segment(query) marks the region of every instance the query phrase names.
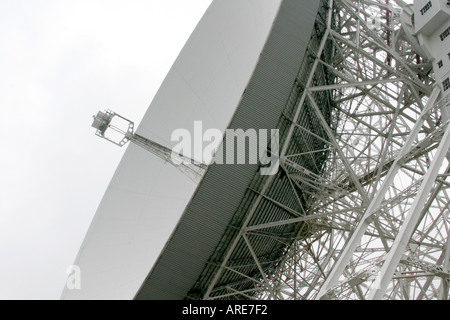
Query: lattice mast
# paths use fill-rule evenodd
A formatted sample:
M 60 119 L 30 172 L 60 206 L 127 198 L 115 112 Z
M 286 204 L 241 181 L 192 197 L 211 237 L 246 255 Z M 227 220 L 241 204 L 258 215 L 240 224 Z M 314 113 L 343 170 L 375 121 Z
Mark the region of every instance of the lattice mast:
M 307 56 L 312 57 L 304 85 L 300 87 L 298 103 L 288 133 L 280 143 L 280 164 L 290 183 L 298 201 L 297 205 L 284 204 L 273 195 L 269 196 L 270 186 L 276 177 L 269 177 L 259 190 L 257 202 L 270 202 L 289 213 L 292 218 L 261 224 L 244 224 L 238 235 L 246 244 L 260 273 L 244 280 L 259 284 L 256 289 L 248 289 L 243 282 L 219 286 L 221 277 L 226 271 L 241 274 L 244 267 L 231 260 L 235 248 L 231 247 L 203 297 L 207 299 L 247 298 L 268 299 L 448 299 L 450 270 L 449 219 L 450 157 L 449 92 L 450 5 L 447 0 L 417 1 L 413 6 L 400 0 L 326 0 L 321 3 L 327 10 L 327 17 L 316 23 L 314 38 L 321 39 L 308 47 Z M 270 238 L 275 228 L 298 224 L 298 232 L 294 237 L 284 238 L 274 232 L 273 237 L 288 245 L 282 258 L 268 262 L 255 254 L 254 248 L 262 244 L 253 239 L 263 236 Z M 306 168 L 304 158 L 327 150 L 327 159 L 316 172 Z M 321 112 L 320 93 L 332 93 L 333 109 L 330 122 Z M 299 122 L 299 115 L 306 111 L 318 120 L 314 133 Z M 293 155 L 289 147 L 301 144 L 311 150 Z M 323 143 L 326 147 L 318 150 L 301 142 L 314 140 Z M 331 83 L 319 83 L 325 76 Z
M 335 90 L 335 100 L 339 102 L 336 113 L 339 120 L 329 144 L 334 148 L 334 157 L 329 159 L 324 177 L 328 181 L 320 185 L 323 191 L 310 200 L 308 214 L 320 216 L 309 223 L 314 236 L 296 241 L 272 279 L 279 298 L 316 299 L 447 299 L 449 295 L 449 205 L 448 188 L 450 135 L 448 78 L 450 70 L 450 58 L 448 32 L 450 25 L 450 6 L 447 1 L 417 1 L 413 7 L 401 1 L 374 1 L 338 0 L 330 2 L 330 12 L 337 23 L 337 28 L 328 27 L 324 36 L 337 48 L 334 60 L 328 63 L 319 59 L 321 67 L 327 68 L 337 76 L 335 84 L 325 87 L 308 87 L 304 94 L 314 105 L 314 98 L 311 93 L 322 90 Z M 344 188 L 337 181 L 349 181 L 353 188 Z M 317 72 L 313 66 L 311 73 Z
M 135 144 L 157 156 L 163 160 L 171 164 L 177 168 L 187 176 L 194 182 L 199 182 L 207 166 L 205 164 L 197 162 L 179 153 L 174 152 L 170 149 L 156 142 L 142 136 L 134 132 L 134 123 L 131 121 L 107 109 L 105 112 L 99 111 L 95 117 L 92 125 L 96 130 L 96 135 L 121 147 L 130 142 Z M 120 126 L 114 123 L 115 118 L 119 120 Z

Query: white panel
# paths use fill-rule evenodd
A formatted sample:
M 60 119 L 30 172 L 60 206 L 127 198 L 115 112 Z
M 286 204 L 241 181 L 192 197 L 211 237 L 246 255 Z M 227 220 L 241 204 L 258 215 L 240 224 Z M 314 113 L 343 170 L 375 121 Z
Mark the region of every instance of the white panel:
M 426 34 L 424 35 L 429 35 L 435 31 L 441 24 L 446 22 L 450 17 L 450 7 L 447 3 L 447 0 L 414 0 L 415 24 L 415 28 L 416 32 Z
M 81 269 L 81 290 L 64 290 L 62 299 L 132 299 L 158 257 L 196 188 L 195 184 L 172 166 L 136 146 L 130 146 L 122 159 L 98 209 L 75 262 Z M 173 130 L 179 128 L 192 129 L 194 120 L 204 120 L 204 129 L 212 127 L 225 130 L 232 117 L 255 67 L 282 0 L 215 0 L 204 16 L 173 66 L 144 117 L 138 130 L 139 134 L 169 146 L 175 145 L 170 139 Z
M 449 46 L 448 51 L 449 52 L 444 52 L 436 58 L 433 64 L 434 72 L 435 70 L 436 78 L 435 76 L 437 82 L 443 81 L 447 76 L 447 75 L 450 71 L 450 48 Z

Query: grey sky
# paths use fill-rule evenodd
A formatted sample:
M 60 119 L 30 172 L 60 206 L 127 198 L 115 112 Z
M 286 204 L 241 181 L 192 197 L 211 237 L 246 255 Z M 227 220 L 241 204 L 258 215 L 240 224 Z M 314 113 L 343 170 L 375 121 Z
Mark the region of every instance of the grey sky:
M 125 149 L 120 149 L 96 137 L 94 128 L 90 128 L 92 117 L 99 109 L 109 108 L 133 120 L 138 124 L 176 57 L 212 0 L 183 1 L 179 0 L 90 0 L 0 0 L 0 135 L 2 151 L 0 159 L 0 299 L 59 299 L 65 282 L 67 266 L 73 263 L 80 245 L 103 194 Z

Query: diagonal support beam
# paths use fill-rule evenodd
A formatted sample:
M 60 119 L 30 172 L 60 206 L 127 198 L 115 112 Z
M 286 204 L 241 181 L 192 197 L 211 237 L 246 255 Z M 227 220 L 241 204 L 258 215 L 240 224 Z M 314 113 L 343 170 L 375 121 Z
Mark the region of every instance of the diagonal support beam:
M 405 144 L 390 169 L 380 189 L 372 200 L 360 222 L 345 247 L 342 253 L 322 287 L 317 297 L 318 300 L 326 296 L 327 292 L 333 287 L 336 286 L 340 278 L 351 259 L 355 251 L 372 220 L 372 216 L 375 211 L 381 204 L 388 190 L 402 165 L 402 159 L 404 155 L 410 152 L 428 113 L 434 106 L 437 99 L 440 93 L 440 89 L 436 87 L 433 92 L 427 104 L 418 120 L 412 130 Z
M 439 172 L 439 170 L 450 148 L 450 126 L 448 125 L 440 145 L 423 181 L 417 197 L 410 209 L 409 213 L 404 222 L 389 252 L 386 257 L 385 261 L 378 277 L 380 285 L 378 289 L 373 289 L 369 294 L 369 299 L 379 300 L 382 299 L 391 280 L 406 248 L 414 232 L 424 205 L 434 185 Z
M 252 246 L 245 232 L 243 235 L 243 238 L 257 266 L 259 271 L 260 271 L 261 276 L 263 279 L 267 289 L 270 293 L 273 299 L 276 299 L 277 297 L 273 291 L 272 288 L 268 282 L 266 275 L 261 265 L 257 256 L 254 251 Z
M 314 109 L 316 114 L 320 121 L 331 143 L 335 149 L 342 161 L 347 170 L 352 181 L 356 187 L 358 191 L 363 198 L 365 203 L 369 201 L 368 197 L 365 191 L 353 169 L 347 159 L 345 155 L 338 144 L 334 135 L 331 129 L 322 114 L 314 98 L 310 92 L 306 90 L 308 98 L 312 105 Z

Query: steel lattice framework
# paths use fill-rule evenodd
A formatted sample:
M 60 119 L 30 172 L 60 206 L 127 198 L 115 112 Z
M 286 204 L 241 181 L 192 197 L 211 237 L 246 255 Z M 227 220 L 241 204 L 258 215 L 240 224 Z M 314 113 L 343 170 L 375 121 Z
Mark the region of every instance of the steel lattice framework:
M 401 0 L 390 4 L 384 0 L 323 0 L 323 10 L 316 23 L 314 36 L 308 49 L 309 60 L 305 62 L 291 107 L 287 108 L 280 126 L 282 133 L 280 162 L 282 173 L 259 181 L 243 218 L 234 226 L 233 241 L 215 261 L 210 273 L 205 270 L 205 283 L 198 283 L 204 299 L 445 299 L 449 296 L 449 213 L 450 131 L 448 109 L 450 103 L 433 80 L 432 65 L 421 53 L 420 47 L 410 33 L 413 9 Z M 255 221 L 259 206 L 265 201 L 287 213 L 269 221 Z M 280 244 L 276 249 L 284 254 L 277 256 L 262 253 L 262 239 L 270 239 Z M 295 196 L 278 201 L 272 186 L 282 177 L 288 186 L 281 191 Z M 252 257 L 252 261 L 238 260 L 243 249 Z M 305 115 L 309 117 L 309 127 L 303 124 Z M 239 276 L 241 280 L 232 281 L 231 275 Z

